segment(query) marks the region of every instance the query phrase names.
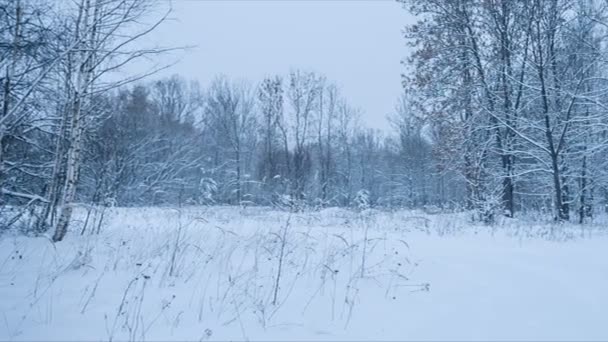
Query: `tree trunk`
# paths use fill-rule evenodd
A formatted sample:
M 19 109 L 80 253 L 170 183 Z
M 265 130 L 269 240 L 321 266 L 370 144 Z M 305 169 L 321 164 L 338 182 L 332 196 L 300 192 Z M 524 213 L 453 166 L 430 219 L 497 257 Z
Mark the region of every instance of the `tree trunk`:
M 75 88 L 73 92 L 70 111 L 71 117 L 71 128 L 69 135 L 64 188 L 61 201 L 61 209 L 52 239 L 55 242 L 62 241 L 66 234 L 73 210 L 73 205 L 76 195 L 77 184 L 80 165 L 80 159 L 83 141 L 84 121 L 83 113 L 84 101 L 89 97 L 88 90 L 92 77 L 93 50 L 94 30 L 89 31 L 91 23 L 96 26 L 96 18 L 98 14 L 99 4 L 95 4 L 95 11 L 91 15 L 91 0 L 83 0 L 83 5 L 80 9 L 79 20 L 77 26 L 76 39 L 81 39 L 81 50 L 77 51 L 79 58 L 77 66 Z
M 68 148 L 67 157 L 67 164 L 64 188 L 60 214 L 58 219 L 53 237 L 54 242 L 60 241 L 65 237 L 73 209 L 73 203 L 75 199 L 76 191 L 78 170 L 80 165 L 80 157 L 82 145 L 82 112 L 80 95 L 77 91 L 75 94 L 72 122 L 71 142 Z
M 237 149 L 235 152 L 236 173 L 236 197 L 237 205 L 241 205 L 240 204 L 242 200 L 241 185 L 241 172 L 240 151 Z

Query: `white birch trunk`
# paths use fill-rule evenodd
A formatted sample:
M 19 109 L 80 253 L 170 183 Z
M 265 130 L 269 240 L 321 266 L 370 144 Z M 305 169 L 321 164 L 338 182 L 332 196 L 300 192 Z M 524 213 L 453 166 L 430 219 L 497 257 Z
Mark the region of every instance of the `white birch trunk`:
M 70 112 L 71 116 L 71 129 L 69 133 L 69 143 L 67 154 L 66 170 L 64 187 L 60 204 L 60 212 L 55 229 L 53 237 L 54 242 L 60 241 L 65 237 L 72 213 L 73 209 L 73 203 L 75 199 L 78 176 L 81 159 L 81 153 L 83 141 L 84 121 L 84 108 L 88 99 L 88 90 L 92 77 L 91 63 L 94 52 L 93 40 L 94 36 L 89 26 L 96 24 L 97 7 L 91 15 L 91 10 L 93 6 L 98 7 L 91 4 L 96 0 L 83 0 L 79 15 L 80 21 L 76 31 L 77 39 L 82 39 L 81 49 L 78 53 L 79 59 L 77 63 L 75 86 Z M 60 159 L 63 156 L 55 156 Z M 83 37 L 79 36 L 83 33 Z

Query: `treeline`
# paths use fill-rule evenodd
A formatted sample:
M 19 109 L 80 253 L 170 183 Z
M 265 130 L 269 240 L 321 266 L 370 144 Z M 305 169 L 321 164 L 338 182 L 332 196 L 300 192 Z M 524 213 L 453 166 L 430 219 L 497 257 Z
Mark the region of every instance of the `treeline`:
M 391 117 L 399 136 L 365 128 L 360 123 L 359 112 L 350 106 L 335 85 L 316 73 L 296 70 L 283 77 L 277 76 L 265 78 L 256 85 L 219 76 L 204 90 L 195 82 L 188 82 L 178 76 L 138 85 L 104 96 L 106 116 L 86 134 L 86 145 L 78 196 L 80 202 L 119 206 L 209 204 L 303 206 L 321 207 L 358 205 L 362 200 L 373 206 L 421 207 L 427 205 L 452 206 L 461 199 L 462 190 L 437 170 L 430 141 L 424 135 L 423 126 L 403 108 Z
M 412 1 L 403 0 L 404 5 L 421 20 L 407 28 L 404 34 L 415 51 L 404 63 L 407 67 L 404 83 L 415 110 L 432 128 L 434 148 L 443 166 L 459 174 L 466 184 L 466 203 L 468 208 L 477 210 L 484 221 L 492 222 L 498 213 L 510 216 L 527 209 L 553 212 L 554 218 L 560 221 L 574 220 L 585 222 L 608 204 L 608 152 L 607 80 L 608 2 L 593 0 L 474 1 L 470 0 L 443 1 L 439 0 Z
M 176 76 L 126 87 L 96 95 L 94 115 L 83 129 L 82 157 L 79 162 L 75 202 L 107 206 L 207 205 L 214 204 L 324 207 L 365 205 L 390 207 L 457 206 L 462 199 L 463 186 L 438 170 L 430 140 L 425 135 L 423 122 L 410 114 L 405 102 L 390 117 L 397 134 L 368 129 L 361 125 L 359 111 L 349 105 L 336 86 L 317 73 L 295 70 L 284 77 L 269 77 L 256 84 L 218 76 L 205 90 L 196 82 Z M 26 204 L 34 200 L 51 205 L 46 195 L 54 178 L 53 167 L 55 162 L 65 162 L 65 155 L 57 155 L 53 148 L 60 131 L 49 131 L 47 135 L 33 136 L 26 142 L 9 144 L 5 161 L 14 167 L 7 170 L 3 203 Z M 40 117 L 39 120 L 53 120 L 53 117 Z M 27 172 L 35 168 L 37 173 Z

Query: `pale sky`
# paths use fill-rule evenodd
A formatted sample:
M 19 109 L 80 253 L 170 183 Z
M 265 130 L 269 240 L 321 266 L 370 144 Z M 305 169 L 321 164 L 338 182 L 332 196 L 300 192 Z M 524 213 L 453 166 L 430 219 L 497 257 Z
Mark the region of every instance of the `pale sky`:
M 266 75 L 280 74 L 285 75 L 293 68 L 316 71 L 325 75 L 338 84 L 350 103 L 363 111 L 363 121 L 369 127 L 385 129 L 389 127 L 385 117 L 393 110 L 401 89 L 400 76 L 402 69 L 400 62 L 407 52 L 402 33 L 403 26 L 412 20 L 411 16 L 394 0 L 179 0 L 174 0 L 172 18 L 149 37 L 157 44 L 174 46 L 194 45 L 193 49 L 179 54 L 179 63 L 162 73 L 163 76 L 176 73 L 190 79 L 198 79 L 204 87 L 216 74 L 224 74 L 231 78 L 259 82 Z

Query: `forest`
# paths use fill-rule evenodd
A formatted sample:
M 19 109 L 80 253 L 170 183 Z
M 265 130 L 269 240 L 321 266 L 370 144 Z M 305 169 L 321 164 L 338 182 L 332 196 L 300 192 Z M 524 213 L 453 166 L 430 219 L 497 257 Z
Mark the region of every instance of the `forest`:
M 0 0 L 0 340 L 138 340 L 608 340 L 608 272 L 608 0 L 449 0 L 340 1 L 90 0 Z M 264 25 L 298 40 L 310 58 L 347 57 L 330 29 L 366 50 L 374 50 L 381 37 L 352 34 L 352 27 L 372 28 L 399 17 L 373 17 L 370 8 L 407 13 L 409 20 L 398 22 L 403 54 L 394 60 L 397 91 L 389 112 L 367 112 L 342 78 L 336 73 L 297 63 L 280 73 L 252 67 L 251 74 L 222 74 L 220 66 L 202 62 L 195 67 L 213 71 L 207 79 L 192 70 L 179 73 L 167 58 L 194 54 L 192 46 L 162 45 L 160 29 L 170 23 L 185 35 L 187 17 L 213 11 L 219 40 L 234 48 L 218 55 L 248 62 L 251 46 L 273 38 L 258 34 L 252 43 L 240 34 Z M 344 60 L 344 66 L 371 94 L 391 87 L 369 80 L 374 67 L 364 70 Z M 339 8 L 342 17 L 327 15 L 289 27 L 272 21 L 283 15 L 326 14 Z M 271 42 L 266 65 L 276 63 L 282 42 Z M 371 128 L 364 118 L 387 122 L 387 129 Z M 232 15 L 246 6 L 247 16 Z M 193 41 L 208 33 L 196 31 Z
M 483 2 L 479 7 L 464 1 L 404 2 L 404 6 L 423 20 L 405 28 L 404 35 L 415 52 L 404 59 L 403 95 L 396 101 L 394 113 L 376 113 L 390 118 L 392 132 L 367 129 L 359 122 L 360 110 L 350 105 L 336 84 L 317 72 L 296 69 L 256 81 L 233 80 L 219 74 L 207 87 L 179 75 L 146 81 L 154 72 L 120 77 L 121 66 L 171 51 L 174 47 L 139 49 L 131 45 L 166 20 L 166 14 L 145 25 L 140 21 L 152 10 L 153 2 L 131 0 L 86 1 L 76 6 L 59 6 L 53 1 L 4 1 L 1 6 L 2 110 L 0 173 L 4 227 L 9 227 L 28 215 L 27 228 L 39 233 L 68 226 L 71 207 L 80 203 L 102 206 L 217 204 L 304 207 L 353 206 L 363 196 L 373 207 L 475 210 L 476 218 L 491 224 L 497 215 L 515 216 L 517 212 L 537 211 L 561 221 L 574 220 L 582 223 L 606 206 L 608 198 L 606 156 L 607 134 L 605 62 L 606 36 L 605 4 L 588 0 L 564 1 Z

